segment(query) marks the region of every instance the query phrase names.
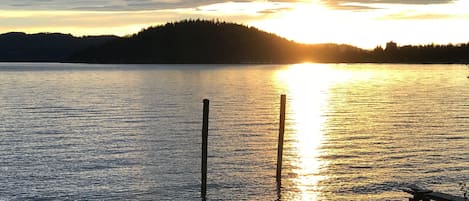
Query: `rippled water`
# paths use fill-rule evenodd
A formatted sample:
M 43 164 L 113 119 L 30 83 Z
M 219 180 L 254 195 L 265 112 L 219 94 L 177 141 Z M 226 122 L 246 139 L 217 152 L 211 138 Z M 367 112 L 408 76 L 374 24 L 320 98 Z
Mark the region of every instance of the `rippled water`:
M 200 162 L 202 99 L 207 98 L 211 100 L 210 114 L 208 200 L 402 200 L 409 196 L 399 190 L 409 184 L 418 184 L 432 189 L 462 195 L 457 186 L 459 182 L 469 182 L 469 80 L 464 65 L 381 65 L 371 64 L 337 65 L 309 64 L 279 66 L 245 65 L 106 65 L 2 63 L 0 70 L 0 200 L 198 200 L 200 196 Z M 283 93 L 287 94 L 287 118 L 282 189 L 277 191 L 275 181 L 276 153 L 278 125 L 279 96 Z

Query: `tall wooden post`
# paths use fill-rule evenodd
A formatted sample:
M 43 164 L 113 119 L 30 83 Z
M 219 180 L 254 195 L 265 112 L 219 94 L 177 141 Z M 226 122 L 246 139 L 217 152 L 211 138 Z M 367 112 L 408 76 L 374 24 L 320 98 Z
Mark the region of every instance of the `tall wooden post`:
M 280 112 L 279 132 L 278 143 L 277 162 L 277 168 L 276 175 L 277 187 L 280 187 L 281 183 L 282 162 L 283 156 L 283 144 L 284 140 L 285 122 L 286 100 L 286 95 L 281 95 Z
M 204 98 L 203 103 L 203 115 L 202 136 L 202 154 L 201 173 L 202 171 L 201 180 L 201 197 L 205 199 L 206 198 L 207 184 L 207 153 L 208 145 L 207 147 L 208 141 L 208 132 L 209 112 L 209 100 Z

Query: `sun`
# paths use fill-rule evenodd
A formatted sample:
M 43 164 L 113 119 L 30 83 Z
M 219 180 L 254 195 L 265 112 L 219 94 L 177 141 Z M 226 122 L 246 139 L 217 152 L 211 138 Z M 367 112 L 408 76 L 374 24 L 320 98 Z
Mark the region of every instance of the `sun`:
M 323 10 L 314 4 L 310 3 L 305 3 L 304 6 L 296 6 L 295 8 L 279 13 L 274 14 L 267 19 L 265 19 L 253 22 L 250 24 L 266 31 L 275 33 L 288 38 L 293 39 L 298 42 L 308 42 L 312 38 L 311 35 L 313 32 L 313 27 L 309 27 L 310 23 L 306 24 L 306 19 L 313 19 L 321 15 L 325 14 Z M 301 27 L 303 32 L 299 33 L 298 34 L 297 30 Z
M 338 20 L 336 15 L 338 14 L 316 3 L 301 3 L 286 11 L 274 14 L 267 19 L 265 19 L 253 22 L 250 24 L 266 31 L 275 33 L 279 35 L 298 42 L 307 43 L 315 43 L 319 42 L 318 39 L 324 39 L 326 35 L 324 30 L 332 30 L 328 33 L 333 33 L 336 29 L 333 22 Z M 326 37 L 330 39 L 330 36 Z
M 376 26 L 376 22 L 373 20 L 376 13 L 370 12 L 355 12 L 348 10 L 340 10 L 327 7 L 320 3 L 311 2 L 305 3 L 298 3 L 290 9 L 283 12 L 275 13 L 264 19 L 251 22 L 250 25 L 257 27 L 268 32 L 274 33 L 285 38 L 301 43 L 313 44 L 326 43 L 347 44 L 356 45 L 360 47 L 373 48 L 377 45 L 375 40 L 369 40 L 374 37 L 380 37 L 388 33 L 372 28 Z M 365 32 L 366 29 L 370 31 Z M 364 36 L 366 32 L 367 37 Z

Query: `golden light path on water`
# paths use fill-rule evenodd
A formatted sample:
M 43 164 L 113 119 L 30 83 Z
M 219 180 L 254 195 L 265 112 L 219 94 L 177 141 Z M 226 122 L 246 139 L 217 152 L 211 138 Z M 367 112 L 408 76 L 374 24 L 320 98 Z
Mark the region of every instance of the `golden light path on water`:
M 320 174 L 321 170 L 327 168 L 327 162 L 319 158 L 321 154 L 319 149 L 324 138 L 324 127 L 327 119 L 326 114 L 328 107 L 328 91 L 334 83 L 347 81 L 351 76 L 351 73 L 343 70 L 334 69 L 333 66 L 326 64 L 299 64 L 288 67 L 286 70 L 280 71 L 276 74 L 277 84 L 283 87 L 288 98 L 287 105 L 287 129 L 286 138 L 291 138 L 291 144 L 286 144 L 292 149 L 291 170 L 293 177 L 287 177 L 291 179 L 292 187 L 296 189 L 298 195 L 289 195 L 283 196 L 289 200 L 316 200 L 320 199 L 321 191 L 321 186 L 318 185 L 321 180 L 325 179 L 325 176 Z M 287 189 L 291 186 L 285 186 Z

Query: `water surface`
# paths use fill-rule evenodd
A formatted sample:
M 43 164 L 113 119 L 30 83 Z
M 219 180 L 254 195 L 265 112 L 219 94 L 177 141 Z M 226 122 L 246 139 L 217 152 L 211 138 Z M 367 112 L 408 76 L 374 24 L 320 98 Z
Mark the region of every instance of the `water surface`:
M 459 65 L 387 65 L 365 64 L 343 65 L 335 64 L 263 65 L 110 65 L 3 63 L 0 67 L 0 181 L 0 199 L 13 200 L 200 200 L 200 143 L 202 99 L 208 98 L 212 101 L 210 111 L 208 199 L 243 200 L 399 200 L 409 197 L 399 189 L 409 184 L 418 184 L 437 190 L 462 195 L 457 186 L 459 182 L 469 182 L 469 84 L 466 69 Z M 279 96 L 283 93 L 287 94 L 287 121 L 282 189 L 277 191 L 275 181 L 276 153 L 278 126 Z

